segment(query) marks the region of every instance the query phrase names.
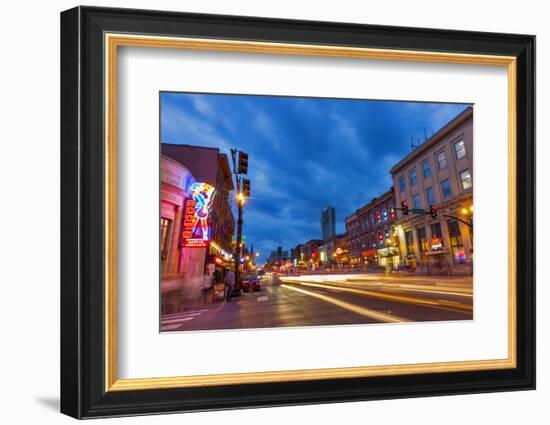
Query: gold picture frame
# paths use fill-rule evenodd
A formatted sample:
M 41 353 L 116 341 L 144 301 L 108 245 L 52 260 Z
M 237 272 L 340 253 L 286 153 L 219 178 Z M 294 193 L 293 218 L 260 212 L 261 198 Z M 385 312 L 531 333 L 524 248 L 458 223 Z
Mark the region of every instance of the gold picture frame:
M 462 33 L 458 42 L 456 32 L 289 21 L 158 12 L 135 12 L 116 9 L 79 7 L 62 13 L 62 117 L 62 176 L 74 179 L 62 188 L 64 218 L 66 225 L 62 226 L 62 255 L 65 261 L 62 276 L 62 411 L 77 418 L 172 411 L 181 411 L 325 401 L 340 401 L 431 394 L 448 394 L 505 388 L 514 389 L 533 388 L 534 336 L 534 220 L 527 216 L 525 225 L 518 226 L 518 215 L 534 204 L 533 134 L 534 122 L 534 36 Z M 495 66 L 507 70 L 508 159 L 508 284 L 507 358 L 500 359 L 316 369 L 127 379 L 117 378 L 117 192 L 117 55 L 121 47 L 136 47 L 343 58 L 361 60 L 376 60 Z M 225 401 L 207 397 L 206 392 L 210 387 L 228 391 Z M 438 391 L 421 382 L 424 375 L 435 376 L 440 384 Z M 353 394 L 342 390 L 351 379 L 360 387 Z M 369 42 L 366 31 L 379 31 L 381 40 Z M 151 395 L 148 403 L 134 394 L 144 391 Z M 460 383 L 452 383 L 445 377 L 450 374 L 458 374 Z M 301 397 L 289 398 L 294 388 L 300 388 Z M 410 377 L 400 385 L 391 379 L 397 377 Z M 285 35 L 288 26 L 298 30 L 296 35 Z M 99 235 L 92 233 L 99 223 L 103 228 Z M 236 394 L 230 387 L 241 386 L 242 394 Z M 329 29 L 340 33 L 341 38 L 331 37 Z M 365 384 L 375 378 L 380 380 L 373 387 Z M 262 399 L 255 398 L 252 392 L 265 394 Z M 85 206 L 94 205 L 94 211 L 82 210 Z M 174 24 L 167 34 L 166 21 Z M 94 322 L 91 318 L 99 313 L 101 320 Z M 446 45 L 446 51 L 434 46 Z M 375 392 L 384 388 L 384 396 Z M 485 44 L 476 41 L 485 38 Z

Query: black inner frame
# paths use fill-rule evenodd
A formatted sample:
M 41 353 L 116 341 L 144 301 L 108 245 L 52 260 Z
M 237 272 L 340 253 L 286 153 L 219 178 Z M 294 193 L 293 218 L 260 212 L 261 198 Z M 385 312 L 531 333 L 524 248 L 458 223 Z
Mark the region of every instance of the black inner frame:
M 79 418 L 282 405 L 287 405 L 534 389 L 535 385 L 535 42 L 535 36 L 304 21 L 107 8 L 79 7 L 61 13 L 61 307 L 61 412 Z M 436 373 L 411 375 L 171 389 L 113 392 L 104 392 L 104 146 L 104 36 L 108 32 L 312 44 L 511 56 L 517 58 L 517 369 L 470 372 Z

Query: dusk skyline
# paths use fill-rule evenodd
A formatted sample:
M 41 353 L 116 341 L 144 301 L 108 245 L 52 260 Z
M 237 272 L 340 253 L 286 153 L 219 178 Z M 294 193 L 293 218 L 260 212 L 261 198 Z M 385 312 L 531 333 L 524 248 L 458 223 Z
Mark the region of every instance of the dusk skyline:
M 236 148 L 249 153 L 249 177 L 252 183 L 251 196 L 244 208 L 244 232 L 247 245 L 254 244 L 255 251 L 260 251 L 262 263 L 278 245 L 285 250 L 311 239 L 321 239 L 321 230 L 319 220 L 322 209 L 330 205 L 336 209 L 336 231 L 343 234 L 345 217 L 389 189 L 393 184 L 388 170 L 411 151 L 411 137 L 415 143 L 422 142 L 470 105 L 433 103 L 237 95 L 221 95 L 174 93 L 161 93 L 161 142 L 220 148 L 220 152 L 230 155 L 230 148 Z

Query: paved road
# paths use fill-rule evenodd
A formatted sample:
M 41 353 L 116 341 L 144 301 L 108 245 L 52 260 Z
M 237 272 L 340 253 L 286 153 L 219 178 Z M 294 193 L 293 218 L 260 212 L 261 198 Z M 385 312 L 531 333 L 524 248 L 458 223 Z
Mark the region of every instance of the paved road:
M 426 321 L 469 320 L 473 319 L 473 291 L 471 277 L 422 277 L 397 275 L 358 274 L 354 275 L 312 275 L 297 277 L 265 277 L 261 292 L 245 293 L 229 302 L 216 303 L 190 308 L 184 312 L 163 316 L 160 329 L 165 332 L 174 331 L 312 326 L 321 325 L 338 325 Z

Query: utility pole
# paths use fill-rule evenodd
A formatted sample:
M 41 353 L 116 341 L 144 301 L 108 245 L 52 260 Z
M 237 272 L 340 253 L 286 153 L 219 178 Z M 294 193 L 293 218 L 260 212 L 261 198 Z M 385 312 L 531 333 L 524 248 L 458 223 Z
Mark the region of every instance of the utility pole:
M 235 260 L 235 283 L 240 289 L 240 269 L 242 236 L 243 214 L 243 207 L 246 196 L 249 196 L 250 192 L 250 181 L 246 179 L 241 179 L 240 174 L 247 174 L 248 168 L 248 154 L 245 153 L 236 149 L 231 149 L 232 160 L 233 164 L 233 171 L 235 175 L 237 194 L 237 206 L 238 210 L 237 227 L 236 247 L 234 256 Z

